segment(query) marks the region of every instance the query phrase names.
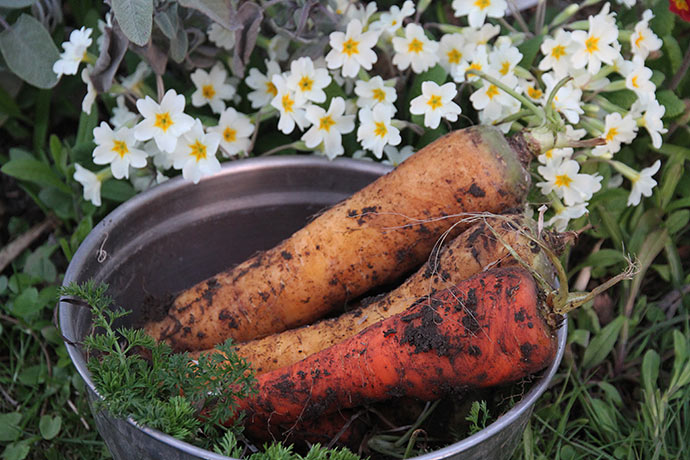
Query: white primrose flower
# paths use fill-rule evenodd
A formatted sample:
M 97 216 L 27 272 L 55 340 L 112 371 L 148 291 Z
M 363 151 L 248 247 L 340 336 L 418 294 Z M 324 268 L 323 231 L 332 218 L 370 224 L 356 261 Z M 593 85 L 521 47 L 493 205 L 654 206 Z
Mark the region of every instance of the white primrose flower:
M 356 103 L 358 107 L 367 107 L 372 108 L 377 104 L 383 104 L 390 105 L 393 111 L 396 111 L 394 104 L 397 98 L 397 94 L 393 86 L 386 85 L 386 82 L 380 76 L 376 76 L 367 81 L 361 80 L 357 80 L 355 84 L 354 93 L 358 96 Z
M 589 28 L 587 32 L 581 30 L 571 31 L 571 36 L 574 42 L 578 45 L 578 49 L 573 53 L 571 60 L 574 67 L 579 69 L 586 67 L 588 72 L 594 75 L 600 70 L 602 63 L 612 65 L 620 53 L 616 45 L 619 31 L 615 23 L 614 17 L 615 13 L 609 13 L 610 4 L 606 3 L 601 12 L 595 16 L 589 16 Z
M 496 18 L 500 18 L 504 16 L 508 5 L 505 0 L 453 0 L 452 5 L 455 17 L 467 16 L 470 27 L 479 27 L 483 25 L 487 17 Z
M 114 132 L 106 122 L 101 122 L 100 126 L 94 128 L 93 132 L 94 140 L 96 147 L 93 152 L 93 163 L 101 165 L 110 164 L 111 170 L 113 175 L 116 179 L 129 178 L 129 167 L 142 168 L 146 166 L 147 162 L 147 153 L 137 148 L 133 131 L 129 128 L 125 127 L 121 127 Z
M 314 63 L 310 57 L 302 57 L 292 62 L 289 74 L 284 78 L 288 89 L 294 93 L 298 105 L 306 103 L 308 101 L 319 103 L 325 102 L 326 95 L 323 89 L 329 85 L 332 79 L 326 68 L 315 68 Z
M 393 64 L 397 66 L 399 70 L 404 70 L 411 66 L 413 72 L 418 74 L 427 70 L 437 64 L 439 60 L 438 51 L 439 44 L 426 36 L 422 27 L 417 24 L 411 23 L 404 28 L 405 33 L 404 37 L 394 37 L 392 41 L 395 52 L 392 60 Z
M 606 142 L 606 144 L 594 147 L 591 152 L 594 156 L 611 158 L 614 153 L 619 151 L 623 143 L 627 144 L 633 141 L 637 134 L 637 125 L 633 117 L 628 113 L 624 118 L 617 112 L 609 113 L 605 118 L 605 127 L 602 136 Z
M 138 115 L 130 111 L 126 105 L 125 99 L 124 95 L 121 95 L 116 98 L 116 107 L 113 108 L 112 112 L 113 114 L 109 121 L 112 126 L 117 129 L 123 126 L 131 128 L 135 125 Z
M 414 147 L 410 145 L 406 145 L 399 150 L 395 147 L 391 145 L 385 145 L 383 149 L 386 159 L 381 162 L 396 167 L 404 161 L 415 153 Z
M 457 121 L 458 116 L 461 112 L 461 108 L 452 101 L 457 94 L 456 84 L 450 82 L 440 86 L 436 83 L 432 81 L 424 81 L 421 86 L 422 94 L 414 98 L 410 104 L 410 113 L 417 115 L 424 115 L 424 126 L 434 129 L 439 126 L 442 117 L 452 122 Z
M 227 83 L 227 72 L 221 63 L 216 63 L 209 72 L 199 68 L 192 73 L 190 77 L 197 90 L 192 95 L 191 100 L 193 106 L 198 107 L 208 104 L 214 113 L 222 113 L 225 108 L 225 104 L 224 100 L 229 100 L 235 95 L 236 89 L 231 85 Z
M 566 231 L 569 220 L 576 219 L 588 213 L 587 208 L 588 203 L 582 202 L 583 203 L 578 203 L 568 206 L 562 206 L 558 209 L 555 210 L 555 214 L 546 222 L 546 226 L 553 227 L 556 231 L 561 232 Z
M 553 161 L 538 167 L 538 171 L 546 181 L 537 183 L 543 194 L 546 195 L 554 191 L 558 197 L 563 199 L 566 205 L 571 206 L 577 203 L 589 201 L 593 194 L 601 189 L 601 184 L 602 176 L 596 175 L 583 174 L 579 173 L 580 166 L 577 161 L 569 159 L 563 159 L 560 161 Z
M 665 113 L 665 107 L 659 103 L 656 99 L 652 98 L 646 101 L 638 99 L 631 107 L 630 112 L 636 120 L 638 125 L 644 127 L 647 131 L 651 138 L 653 147 L 659 149 L 662 144 L 662 134 L 666 134 L 667 130 L 663 125 L 662 119 Z
M 522 59 L 523 55 L 518 49 L 518 48 L 512 45 L 509 39 L 503 40 L 499 39 L 492 50 L 488 55 L 488 60 L 489 66 L 497 71 L 502 77 L 512 73 Z M 504 39 L 508 37 L 500 37 Z
M 269 40 L 268 48 L 267 50 L 270 60 L 277 61 L 285 61 L 289 56 L 288 49 L 291 41 L 290 39 L 279 34 L 277 34 Z
M 227 50 L 231 50 L 235 45 L 235 32 L 227 29 L 214 21 L 207 30 L 208 39 L 212 42 L 217 46 L 223 48 Z
M 464 27 L 461 31 L 467 45 L 466 49 L 469 54 L 475 48 L 482 45 L 487 45 L 489 41 L 498 35 L 501 31 L 500 26 L 487 23 L 478 28 L 472 27 Z
M 572 40 L 571 33 L 563 29 L 558 29 L 554 37 L 545 39 L 541 45 L 540 49 L 544 57 L 539 63 L 538 69 L 544 71 L 553 70 L 558 79 L 562 78 L 569 74 L 569 70 L 571 66 L 571 61 L 572 55 L 577 47 L 576 43 Z
M 552 101 L 552 105 L 555 110 L 563 115 L 570 123 L 575 124 L 579 122 L 579 116 L 584 113 L 581 105 L 582 90 L 576 87 L 569 81 L 557 91 Z M 542 75 L 542 80 L 546 86 L 545 93 L 547 98 L 558 83 L 553 74 L 547 73 Z
M 455 66 L 451 70 L 451 76 L 455 82 L 460 83 L 464 82 L 466 78 L 465 74 L 469 69 L 485 72 L 489 69 L 487 45 L 479 45 L 473 48 L 468 47 L 466 49 L 471 50 L 468 57 L 468 60 L 461 60 L 459 64 Z M 467 81 L 472 82 L 480 80 L 480 76 L 472 75 L 467 76 Z
M 90 75 L 92 68 L 91 66 L 88 66 L 82 69 L 81 76 L 82 81 L 87 85 L 87 91 L 85 96 L 82 101 L 82 111 L 88 114 L 92 113 L 91 112 L 92 106 L 97 96 L 97 93 L 93 84 L 91 80 Z
M 466 45 L 465 39 L 463 35 L 459 33 L 455 33 L 451 34 L 446 34 L 441 37 L 439 44 L 439 64 L 450 74 L 454 68 L 460 65 L 466 61 L 465 51 Z
M 330 160 L 338 156 L 343 155 L 344 151 L 342 143 L 342 135 L 353 131 L 355 115 L 345 115 L 346 107 L 345 100 L 341 97 L 336 97 L 331 100 L 330 106 L 327 111 L 316 105 L 309 105 L 306 109 L 306 117 L 312 124 L 311 128 L 301 137 L 308 148 L 315 148 L 321 144 L 323 144 L 321 149 Z
M 267 70 L 265 75 L 255 68 L 250 68 L 244 83 L 255 91 L 248 92 L 247 96 L 251 104 L 252 108 L 257 109 L 268 105 L 277 94 L 276 88 L 272 81 L 273 75 L 280 74 L 281 70 L 279 65 L 276 61 L 270 60 L 265 61 Z
M 81 29 L 73 30 L 68 41 L 62 43 L 63 51 L 58 59 L 53 65 L 52 69 L 59 79 L 63 75 L 76 75 L 79 65 L 85 58 L 88 48 L 92 42 L 91 34 L 93 29 L 82 27 Z
M 503 119 L 508 116 L 517 113 L 521 107 L 521 102 L 514 98 L 510 97 L 503 100 L 501 105 L 499 105 L 500 111 L 492 110 L 483 110 L 478 113 L 480 124 L 488 124 L 497 126 L 506 135 L 512 126 L 512 122 L 505 122 L 498 124 L 498 121 Z
M 217 126 L 207 128 L 209 133 L 218 133 L 220 136 L 220 144 L 223 154 L 232 155 L 247 151 L 250 146 L 251 142 L 250 138 L 254 131 L 255 126 L 245 114 L 238 112 L 233 107 L 228 107 L 222 112 Z
M 400 131 L 392 125 L 392 119 L 393 113 L 390 106 L 382 104 L 376 104 L 373 109 L 365 108 L 360 109 L 359 114 L 360 125 L 357 131 L 357 140 L 361 143 L 362 147 L 373 152 L 377 159 L 381 159 L 383 151 L 383 147 L 388 144 L 393 145 L 398 145 L 401 141 Z
M 180 170 L 181 168 L 184 179 L 191 180 L 195 184 L 199 182 L 201 178 L 215 173 L 219 171 L 221 167 L 216 155 L 221 138 L 220 134 L 216 132 L 209 133 L 205 133 L 200 120 L 195 119 L 192 127 L 181 136 L 176 149 L 172 152 L 173 168 Z
M 173 167 L 173 160 L 171 154 L 167 152 L 161 151 L 157 146 L 154 140 L 149 140 L 142 145 L 142 149 L 147 153 L 149 157 L 153 158 L 153 162 L 157 169 L 162 170 L 167 170 Z
M 152 73 L 152 70 L 148 64 L 144 61 L 140 61 L 137 66 L 134 72 L 130 75 L 122 79 L 121 84 L 122 86 L 131 91 L 139 97 L 143 97 L 143 93 L 141 86 L 146 78 Z
M 396 31 L 402 27 L 404 19 L 415 14 L 415 3 L 410 0 L 406 0 L 401 7 L 396 5 L 392 5 L 389 11 L 382 12 L 378 20 L 374 22 L 370 25 L 370 29 L 379 31 L 389 36 L 394 35 Z
M 379 32 L 372 30 L 365 32 L 362 31 L 362 23 L 357 20 L 353 20 L 348 25 L 345 33 L 337 31 L 331 33 L 329 37 L 329 42 L 331 49 L 325 58 L 328 69 L 341 69 L 341 76 L 346 77 L 353 78 L 358 74 L 360 67 L 366 70 L 371 70 L 373 65 L 377 60 L 377 56 L 373 49 L 378 39 Z
M 89 201 L 96 206 L 101 206 L 101 179 L 98 175 L 76 163 L 75 164 L 75 171 L 73 178 L 83 186 L 83 195 L 84 199 Z
M 191 128 L 195 120 L 190 116 L 184 113 L 185 100 L 183 95 L 178 95 L 175 90 L 169 89 L 165 94 L 159 105 L 151 97 L 147 96 L 143 99 L 137 100 L 136 105 L 144 119 L 135 126 L 134 133 L 137 140 L 144 141 L 154 138 L 157 146 L 161 151 L 174 152 L 179 136 Z
M 651 52 L 659 50 L 663 46 L 663 41 L 653 32 L 649 26 L 649 22 L 654 16 L 651 10 L 648 9 L 643 12 L 642 20 L 636 24 L 630 38 L 630 42 L 631 50 L 635 57 L 639 57 L 643 60 L 647 59 L 647 58 Z
M 305 110 L 303 105 L 297 102 L 294 92 L 288 88 L 283 74 L 277 74 L 273 76 L 272 81 L 276 88 L 276 96 L 271 100 L 271 105 L 280 111 L 280 116 L 278 124 L 278 129 L 285 134 L 290 134 L 294 129 L 296 124 L 301 131 L 308 125 L 308 121 L 305 116 Z
M 157 170 L 155 176 L 148 171 L 144 170 L 131 169 L 130 174 L 130 181 L 135 190 L 142 192 L 151 188 L 168 180 L 169 178 Z
M 565 147 L 567 148 L 553 148 L 548 150 L 542 154 L 538 155 L 538 161 L 543 164 L 547 164 L 555 161 L 560 162 L 564 159 L 570 159 L 574 152 L 573 148 Z
M 495 121 L 502 117 L 504 111 L 504 107 L 513 107 L 515 98 L 502 90 L 497 86 L 488 82 L 483 82 L 482 86 L 475 90 L 470 96 L 470 100 L 473 106 L 476 110 L 484 112 L 485 119 Z M 518 79 L 512 74 L 502 76 L 492 69 L 488 69 L 487 74 L 498 80 L 512 89 L 518 89 Z
M 632 61 L 627 62 L 623 71 L 625 75 L 625 82 L 626 88 L 633 91 L 643 103 L 653 98 L 656 88 L 655 84 L 650 80 L 653 74 L 652 70 L 646 67 L 642 58 L 635 56 Z
M 642 196 L 648 197 L 652 195 L 652 189 L 658 184 L 652 177 L 659 169 L 661 165 L 660 160 L 656 160 L 654 164 L 650 167 L 642 169 L 639 173 L 634 174 L 630 179 L 632 183 L 632 188 L 627 201 L 627 206 L 635 206 L 639 204 Z

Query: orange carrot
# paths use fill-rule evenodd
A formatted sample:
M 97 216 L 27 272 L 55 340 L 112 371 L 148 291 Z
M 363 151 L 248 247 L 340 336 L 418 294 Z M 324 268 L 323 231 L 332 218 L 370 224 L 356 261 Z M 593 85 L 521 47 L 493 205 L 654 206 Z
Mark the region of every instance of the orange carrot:
M 529 175 L 524 167 L 531 155 L 529 146 L 515 138 L 510 142 L 495 127 L 477 126 L 450 133 L 417 152 L 394 170 L 325 212 L 276 247 L 260 253 L 235 267 L 196 285 L 178 295 L 164 320 L 147 324 L 145 329 L 154 338 L 167 341 L 175 350 L 201 350 L 210 348 L 230 337 L 237 343 L 268 335 L 313 322 L 373 288 L 395 281 L 423 263 L 439 237 L 457 221 L 447 217 L 465 213 L 488 212 L 499 213 L 520 205 L 524 200 L 529 184 Z
M 375 324 L 353 337 L 293 364 L 258 376 L 258 395 L 240 401 L 240 409 L 247 413 L 251 431 L 264 429 L 270 425 L 313 419 L 337 410 L 397 396 L 410 396 L 424 400 L 434 400 L 453 390 L 493 386 L 511 382 L 543 369 L 554 359 L 557 347 L 555 331 L 561 317 L 553 313 L 544 303 L 544 297 L 531 274 L 522 268 L 510 267 L 488 270 L 456 285 L 416 301 L 405 311 Z

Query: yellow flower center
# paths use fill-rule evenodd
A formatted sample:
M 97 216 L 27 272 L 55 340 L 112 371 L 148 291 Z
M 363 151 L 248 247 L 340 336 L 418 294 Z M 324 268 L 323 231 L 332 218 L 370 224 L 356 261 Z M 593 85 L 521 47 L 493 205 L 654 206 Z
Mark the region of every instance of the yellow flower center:
M 605 140 L 608 142 L 610 142 L 614 140 L 614 139 L 618 134 L 618 129 L 615 127 L 611 127 L 607 132 L 605 136 Z
M 462 58 L 462 53 L 458 51 L 458 50 L 454 48 L 447 53 L 448 58 L 448 62 L 451 64 L 457 64 L 459 63 L 461 58 Z
M 286 93 L 282 98 L 282 101 L 281 101 L 284 112 L 289 113 L 293 112 L 294 101 L 290 96 L 290 95 Z
M 388 131 L 386 126 L 385 123 L 381 122 L 374 122 L 375 126 L 374 133 L 375 135 L 383 138 L 386 135 Z
M 342 53 L 345 54 L 350 57 L 354 54 L 358 54 L 358 48 L 359 42 L 354 40 L 350 38 L 344 42 L 342 46 Z
M 504 61 L 502 64 L 501 69 L 498 71 L 502 74 L 500 75 L 507 75 L 510 70 L 510 62 L 508 61 Z
M 683 0 L 672 0 L 678 10 L 685 11 L 687 11 L 689 8 L 687 1 Z
M 169 112 L 162 113 L 157 113 L 155 119 L 154 126 L 160 129 L 165 132 L 166 132 L 173 123 L 171 118 Z
M 552 48 L 551 52 L 551 56 L 557 60 L 558 60 L 566 54 L 565 47 L 562 45 L 557 45 Z
M 277 89 L 275 85 L 270 81 L 267 81 L 266 84 L 266 91 L 269 95 L 270 94 L 275 97 L 277 94 Z
M 442 106 L 442 101 L 441 96 L 437 95 L 432 95 L 427 102 L 427 104 L 432 108 L 430 109 L 434 110 Z
M 530 86 L 527 90 L 528 96 L 533 99 L 538 99 L 542 97 L 543 93 L 540 89 Z
M 497 95 L 498 95 L 499 92 L 497 87 L 495 85 L 491 84 L 487 89 L 486 91 L 486 95 L 491 99 Z
M 311 91 L 314 81 L 310 78 L 307 76 L 303 76 L 301 80 L 299 81 L 298 85 L 301 91 Z
M 128 147 L 125 141 L 118 140 L 114 140 L 113 143 L 112 151 L 116 152 L 120 157 L 124 157 L 129 151 Z
M 209 84 L 208 85 L 204 85 L 202 88 L 202 94 L 204 98 L 208 99 L 212 99 L 216 93 L 215 89 L 214 89 L 213 85 Z
M 483 10 L 490 6 L 491 5 L 491 1 L 489 0 L 475 0 L 474 5 L 482 10 Z
M 331 127 L 335 125 L 335 121 L 328 115 L 326 115 L 319 120 L 319 129 L 329 132 Z
M 637 48 L 639 48 L 641 43 L 645 38 L 642 32 L 640 32 L 638 36 L 635 40 L 634 43 Z
M 555 180 L 555 185 L 558 187 L 567 187 L 572 183 L 572 179 L 566 174 L 562 174 L 564 175 L 556 175 Z
M 424 45 L 421 41 L 416 38 L 415 38 L 409 43 L 408 48 L 408 52 L 411 53 L 421 53 L 423 50 Z
M 549 149 L 549 150 L 544 153 L 546 154 L 544 154 L 547 159 L 552 159 L 553 155 L 553 149 Z
M 600 38 L 595 36 L 591 36 L 585 41 L 585 45 L 587 52 L 591 54 L 599 50 L 598 41 L 599 43 Z
M 382 89 L 378 88 L 377 88 L 372 91 L 372 96 L 376 101 L 380 102 L 384 102 L 386 97 L 385 93 Z
M 480 71 L 482 70 L 482 66 L 481 63 L 477 62 L 473 62 L 475 63 L 470 64 L 468 68 L 469 69 Z
M 196 140 L 194 144 L 189 144 L 188 146 L 190 149 L 190 156 L 194 156 L 197 162 L 207 158 L 207 150 L 205 145 L 198 140 Z
M 392 27 L 393 26 L 397 25 L 397 20 L 395 19 L 393 19 L 391 23 Z
M 635 75 L 631 78 L 631 83 L 634 88 L 639 88 L 639 86 L 637 82 L 639 76 Z
M 236 141 L 237 137 L 237 131 L 234 129 L 228 126 L 223 132 L 223 137 L 226 142 L 230 143 Z

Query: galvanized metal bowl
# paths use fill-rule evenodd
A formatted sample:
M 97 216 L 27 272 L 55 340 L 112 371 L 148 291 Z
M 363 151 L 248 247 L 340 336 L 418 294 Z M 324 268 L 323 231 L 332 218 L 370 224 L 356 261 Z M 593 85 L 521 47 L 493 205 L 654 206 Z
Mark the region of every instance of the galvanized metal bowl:
M 109 292 L 120 306 L 133 310 L 130 319 L 136 321 L 146 314 L 144 310 L 148 296 L 161 297 L 191 285 L 245 259 L 257 250 L 270 248 L 305 224 L 310 216 L 345 198 L 390 170 L 388 166 L 372 162 L 347 159 L 332 161 L 313 156 L 246 159 L 226 164 L 219 173 L 195 185 L 181 179 L 173 179 L 133 198 L 116 209 L 98 224 L 83 242 L 70 263 L 63 284 L 93 280 L 110 284 Z M 62 302 L 59 306 L 59 320 L 70 357 L 86 384 L 90 405 L 99 431 L 116 459 L 225 459 L 229 458 L 199 448 L 129 420 L 116 419 L 92 404 L 98 397 L 87 368 L 83 349 L 78 345 L 91 329 L 91 319 L 88 310 Z M 417 460 L 450 459 L 500 459 L 508 457 L 516 446 L 538 398 L 546 389 L 562 358 L 566 335 L 565 326 L 559 330 L 559 344 L 557 358 L 518 403 L 485 429 L 459 442 L 417 458 Z

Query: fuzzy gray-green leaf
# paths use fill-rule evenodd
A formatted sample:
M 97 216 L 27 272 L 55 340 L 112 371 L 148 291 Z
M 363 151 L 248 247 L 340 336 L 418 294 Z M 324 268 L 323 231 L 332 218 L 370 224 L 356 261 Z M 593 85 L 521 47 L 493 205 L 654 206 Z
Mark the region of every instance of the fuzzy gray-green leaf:
M 58 82 L 57 76 L 52 69 L 53 65 L 59 57 L 59 52 L 49 33 L 41 23 L 30 15 L 22 14 L 12 26 L 0 33 L 0 51 L 9 69 L 19 77 L 31 85 L 41 88 L 51 88 Z
M 112 0 L 112 8 L 115 16 L 125 36 L 132 42 L 140 46 L 144 46 L 148 42 L 151 35 L 153 16 L 153 0 Z

